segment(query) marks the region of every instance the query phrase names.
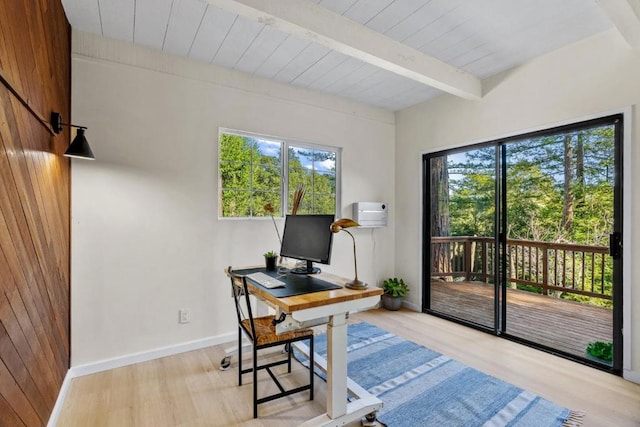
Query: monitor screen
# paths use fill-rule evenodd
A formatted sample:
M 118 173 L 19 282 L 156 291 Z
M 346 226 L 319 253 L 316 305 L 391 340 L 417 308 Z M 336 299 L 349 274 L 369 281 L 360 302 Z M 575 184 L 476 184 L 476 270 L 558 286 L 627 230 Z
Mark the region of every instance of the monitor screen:
M 291 270 L 292 273 L 310 274 L 319 272 L 319 269 L 314 269 L 312 263 L 315 262 L 329 265 L 330 261 L 333 234 L 330 229 L 330 225 L 334 222 L 334 215 L 287 215 L 284 229 L 280 254 L 282 256 L 307 261 L 306 267 Z

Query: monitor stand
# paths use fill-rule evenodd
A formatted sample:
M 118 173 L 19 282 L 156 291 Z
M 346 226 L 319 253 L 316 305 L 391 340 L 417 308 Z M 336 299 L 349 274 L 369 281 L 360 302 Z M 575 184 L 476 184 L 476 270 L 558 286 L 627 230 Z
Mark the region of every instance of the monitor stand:
M 320 268 L 314 267 L 312 261 L 307 260 L 306 263 L 306 267 L 297 267 L 290 270 L 290 273 L 297 274 L 317 274 L 321 272 Z

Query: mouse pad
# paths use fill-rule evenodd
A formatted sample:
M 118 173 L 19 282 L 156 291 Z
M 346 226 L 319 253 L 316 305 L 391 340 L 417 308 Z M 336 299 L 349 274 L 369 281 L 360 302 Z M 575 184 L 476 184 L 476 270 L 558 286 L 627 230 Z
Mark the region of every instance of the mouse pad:
M 285 283 L 285 287 L 276 288 L 270 289 L 263 287 L 249 278 L 246 278 L 253 284 L 260 287 L 270 294 L 276 297 L 286 297 L 316 292 L 342 288 L 340 286 L 309 275 L 293 274 L 288 272 L 279 274 L 278 271 L 268 271 L 263 267 L 259 268 L 255 268 L 238 270 L 233 270 L 235 274 L 245 275 L 256 272 L 262 272 Z

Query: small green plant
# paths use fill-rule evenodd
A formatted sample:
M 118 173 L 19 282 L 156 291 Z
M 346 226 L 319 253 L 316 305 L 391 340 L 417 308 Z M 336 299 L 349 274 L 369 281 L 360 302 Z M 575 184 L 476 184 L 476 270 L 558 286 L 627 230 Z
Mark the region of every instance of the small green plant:
M 606 361 L 611 361 L 613 356 L 613 346 L 612 342 L 607 342 L 598 341 L 589 343 L 586 350 L 588 354 L 598 359 Z
M 384 293 L 396 297 L 401 297 L 407 295 L 409 292 L 409 287 L 404 283 L 403 279 L 399 279 L 394 277 L 395 278 L 390 278 L 383 281 L 382 286 Z
M 264 252 L 264 257 L 267 258 L 277 258 L 278 255 L 277 254 L 275 251 L 269 251 L 265 253 Z

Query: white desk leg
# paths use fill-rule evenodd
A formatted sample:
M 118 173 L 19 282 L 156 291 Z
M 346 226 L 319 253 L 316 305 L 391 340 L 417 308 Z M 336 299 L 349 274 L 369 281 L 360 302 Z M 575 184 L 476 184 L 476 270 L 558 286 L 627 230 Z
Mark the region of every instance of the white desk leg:
M 327 382 L 327 413 L 331 419 L 339 418 L 347 413 L 347 362 L 346 358 L 347 350 L 347 334 L 346 313 L 331 315 L 327 328 L 327 357 L 328 361 Z

